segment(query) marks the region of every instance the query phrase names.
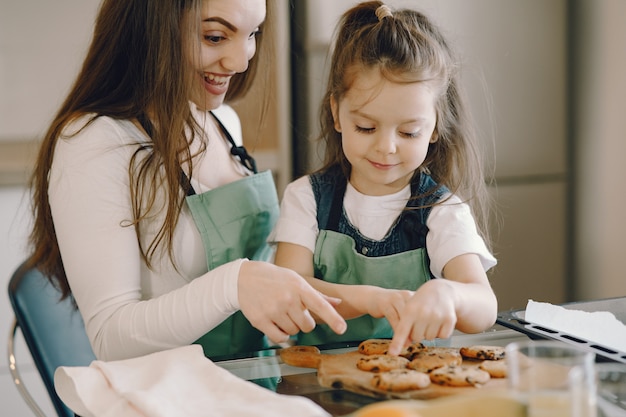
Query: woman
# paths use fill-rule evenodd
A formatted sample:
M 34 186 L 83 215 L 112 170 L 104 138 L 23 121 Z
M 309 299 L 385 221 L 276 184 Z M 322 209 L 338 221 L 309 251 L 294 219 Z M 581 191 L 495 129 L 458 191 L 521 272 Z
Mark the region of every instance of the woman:
M 270 173 L 255 174 L 254 164 L 241 145 L 239 119 L 225 103 L 243 96 L 262 67 L 263 31 L 271 29 L 271 10 L 265 0 L 192 0 L 173 2 L 103 0 L 97 19 L 93 39 L 80 73 L 44 138 L 33 177 L 34 227 L 31 238 L 34 250 L 30 263 L 49 275 L 65 296 L 73 296 L 82 315 L 96 357 L 105 360 L 129 358 L 191 343 L 212 330 L 201 342 L 208 357 L 263 348 L 263 334 L 278 343 L 301 330 L 307 332 L 314 328 L 313 313 L 341 333 L 346 324 L 332 306 L 339 301 L 321 296 L 296 273 L 267 263 L 268 251 L 264 241 L 277 216 L 277 201 Z

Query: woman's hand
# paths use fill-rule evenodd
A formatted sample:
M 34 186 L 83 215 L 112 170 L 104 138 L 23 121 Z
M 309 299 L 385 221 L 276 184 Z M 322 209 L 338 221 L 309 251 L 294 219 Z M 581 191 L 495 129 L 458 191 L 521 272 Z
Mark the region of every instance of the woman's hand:
M 290 335 L 294 335 L 300 331 L 309 332 L 314 329 L 315 323 L 312 314 L 328 324 L 332 330 L 339 334 L 345 333 L 347 325 L 345 321 L 334 308 L 340 301 L 323 295 L 306 282 L 300 275 L 289 269 L 276 266 L 271 263 L 252 261 L 242 263 L 239 275 L 238 290 L 240 309 L 253 326 L 263 332 L 275 343 L 279 343 L 287 341 Z

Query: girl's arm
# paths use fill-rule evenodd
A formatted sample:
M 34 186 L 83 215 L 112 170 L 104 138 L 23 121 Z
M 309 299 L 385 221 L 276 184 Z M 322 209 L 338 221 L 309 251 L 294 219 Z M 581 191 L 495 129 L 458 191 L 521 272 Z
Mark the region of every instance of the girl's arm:
M 430 340 L 436 338 L 449 338 L 455 328 L 463 332 L 470 333 L 480 332 L 491 326 L 495 322 L 497 314 L 497 301 L 480 260 L 477 255 L 469 253 L 458 256 L 450 260 L 443 269 L 444 278 L 434 279 L 427 282 L 419 288 L 400 314 L 401 319 L 394 329 L 394 337 L 389 350 L 390 354 L 399 354 L 402 347 L 413 341 Z

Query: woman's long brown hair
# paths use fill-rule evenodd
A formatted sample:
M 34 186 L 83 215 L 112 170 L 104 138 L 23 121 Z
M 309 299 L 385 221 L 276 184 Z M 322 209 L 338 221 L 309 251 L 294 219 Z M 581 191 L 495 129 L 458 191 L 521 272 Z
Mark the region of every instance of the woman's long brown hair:
M 173 234 L 184 200 L 180 185 L 180 164 L 191 159 L 189 144 L 192 139 L 185 132 L 194 132 L 197 128 L 189 106 L 190 91 L 193 75 L 186 56 L 188 36 L 199 36 L 199 28 L 190 17 L 199 16 L 203 0 L 104 0 L 100 7 L 91 43 L 81 69 L 68 95 L 55 116 L 43 139 L 31 179 L 32 198 L 34 221 L 30 239 L 32 251 L 28 264 L 41 270 L 62 293 L 62 299 L 72 294 L 63 266 L 48 198 L 49 176 L 56 144 L 66 126 L 79 117 L 88 114 L 93 116 L 88 123 L 101 116 L 123 119 L 134 120 L 149 113 L 153 129 L 149 146 L 139 147 L 129 165 L 130 189 L 133 219 L 124 219 L 123 225 L 135 225 L 138 241 L 142 242 L 140 222 L 157 206 L 156 195 L 159 188 L 165 189 L 167 195 L 165 219 L 153 241 L 145 248 L 141 246 L 141 253 L 148 267 L 157 248 L 164 245 L 173 263 L 172 244 Z M 258 39 L 257 53 L 250 63 L 247 71 L 232 78 L 225 101 L 233 102 L 246 94 L 257 74 L 268 76 L 268 55 L 269 42 L 261 42 L 271 28 L 272 0 L 267 0 L 267 16 Z

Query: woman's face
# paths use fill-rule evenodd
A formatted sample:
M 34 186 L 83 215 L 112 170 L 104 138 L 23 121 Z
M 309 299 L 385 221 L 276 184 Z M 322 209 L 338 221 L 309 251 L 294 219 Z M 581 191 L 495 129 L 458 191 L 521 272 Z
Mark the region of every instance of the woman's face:
M 209 110 L 217 108 L 223 103 L 232 76 L 247 70 L 249 61 L 254 55 L 256 51 L 256 35 L 266 15 L 266 0 L 203 0 L 201 13 L 200 32 L 198 37 L 192 36 L 189 42 L 191 63 L 196 75 L 191 99 L 200 109 Z

